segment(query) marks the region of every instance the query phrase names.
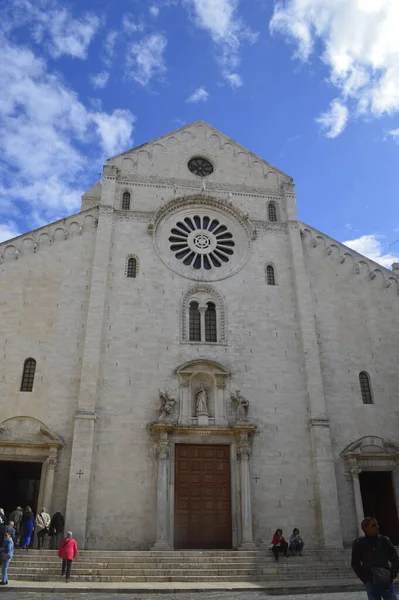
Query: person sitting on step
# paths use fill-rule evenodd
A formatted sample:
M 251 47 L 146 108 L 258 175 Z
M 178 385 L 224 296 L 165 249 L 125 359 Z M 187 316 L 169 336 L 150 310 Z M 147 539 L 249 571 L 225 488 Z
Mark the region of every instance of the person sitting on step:
M 287 557 L 288 545 L 285 539 L 282 534 L 282 529 L 277 529 L 273 537 L 272 542 L 272 551 L 275 557 L 275 560 L 278 561 L 279 557 L 279 553 L 284 553 L 284 556 Z
M 302 556 L 302 552 L 304 545 L 304 543 L 299 533 L 299 529 L 294 527 L 293 532 L 290 536 L 289 541 L 289 553 L 293 556 L 297 555 L 296 554 L 296 553 Z

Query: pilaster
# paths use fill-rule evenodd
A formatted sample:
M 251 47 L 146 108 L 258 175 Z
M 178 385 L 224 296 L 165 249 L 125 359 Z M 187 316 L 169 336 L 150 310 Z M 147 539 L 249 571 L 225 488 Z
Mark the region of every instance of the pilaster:
M 311 446 L 313 458 L 316 494 L 320 518 L 321 531 L 325 547 L 332 548 L 342 547 L 342 534 L 340 520 L 337 488 L 330 431 L 330 424 L 327 414 L 316 333 L 313 303 L 309 279 L 306 271 L 302 244 L 297 221 L 290 221 L 288 230 L 289 234 L 298 315 L 305 366 L 309 412 L 309 426 Z M 283 190 L 287 200 L 287 205 L 293 206 L 295 197 L 293 186 L 286 185 Z
M 78 408 L 74 416 L 74 423 L 66 515 L 66 527 L 72 531 L 80 547 L 84 549 L 86 542 L 86 527 L 92 460 L 96 415 L 96 404 L 100 366 L 101 341 L 107 285 L 107 278 L 110 256 L 113 222 L 113 207 L 100 205 L 96 242 L 93 263 L 89 301 L 87 316 L 85 341 L 84 345 L 78 401 Z
M 242 539 L 238 550 L 250 550 L 255 549 L 256 546 L 253 540 L 252 508 L 251 493 L 250 468 L 249 464 L 251 453 L 251 449 L 247 434 L 242 434 L 238 448 L 238 455 L 240 459 L 241 491 L 241 525 Z

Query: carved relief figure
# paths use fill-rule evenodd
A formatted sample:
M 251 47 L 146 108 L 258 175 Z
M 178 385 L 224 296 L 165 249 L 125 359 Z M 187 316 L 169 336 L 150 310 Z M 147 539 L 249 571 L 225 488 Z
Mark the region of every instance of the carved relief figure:
M 204 387 L 204 384 L 201 384 L 200 390 L 197 392 L 196 399 L 196 416 L 209 416 L 208 410 L 207 399 L 207 393 Z
M 237 421 L 248 421 L 249 401 L 245 397 L 241 395 L 240 390 L 235 390 L 235 392 L 230 392 L 230 397 L 236 411 Z
M 176 403 L 175 398 L 171 397 L 168 392 L 159 391 L 159 396 L 161 401 L 161 405 L 159 411 L 159 421 L 163 421 L 172 419 Z

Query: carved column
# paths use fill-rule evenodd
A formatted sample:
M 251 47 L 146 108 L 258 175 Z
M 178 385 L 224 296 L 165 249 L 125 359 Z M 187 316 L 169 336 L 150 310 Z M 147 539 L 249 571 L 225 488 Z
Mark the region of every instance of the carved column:
M 40 511 L 44 506 L 46 508 L 48 513 L 52 515 L 52 503 L 54 483 L 55 473 L 56 468 L 57 464 L 57 448 L 52 448 L 49 456 L 46 462 L 46 468 L 45 483 L 43 497 L 43 506 L 39 507 Z
M 161 433 L 159 442 L 157 447 L 158 469 L 157 483 L 156 532 L 156 539 L 152 549 L 161 551 L 164 550 L 170 550 L 168 524 L 168 472 L 169 452 L 168 433 Z
M 355 509 L 356 513 L 357 525 L 359 535 L 363 535 L 363 532 L 361 528 L 361 523 L 364 517 L 364 512 L 361 492 L 359 476 L 361 469 L 357 466 L 352 466 L 350 471 L 352 478 L 353 489 L 355 502 Z
M 242 435 L 240 444 L 238 448 L 238 454 L 240 458 L 241 484 L 241 515 L 242 539 L 238 550 L 250 550 L 256 547 L 253 540 L 252 519 L 251 487 L 250 480 L 250 472 L 249 463 L 251 452 L 251 450 L 247 435 Z
M 180 383 L 180 409 L 179 424 L 186 425 L 191 425 L 192 409 L 191 403 L 190 384 L 190 380 L 192 373 L 184 373 L 180 375 L 181 380 Z
M 201 305 L 199 306 L 200 318 L 201 342 L 205 342 L 205 315 L 207 307 L 205 306 Z

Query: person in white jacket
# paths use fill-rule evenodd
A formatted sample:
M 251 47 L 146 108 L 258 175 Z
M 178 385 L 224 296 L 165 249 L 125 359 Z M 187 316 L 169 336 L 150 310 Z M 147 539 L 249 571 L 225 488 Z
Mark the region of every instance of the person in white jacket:
M 48 530 L 51 518 L 49 514 L 47 513 L 46 508 L 43 508 L 42 511 L 37 513 L 35 525 L 35 530 L 37 538 L 37 545 L 38 549 L 43 548 L 45 535 L 49 532 Z

